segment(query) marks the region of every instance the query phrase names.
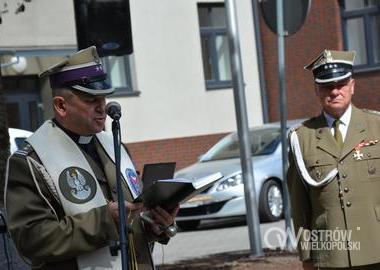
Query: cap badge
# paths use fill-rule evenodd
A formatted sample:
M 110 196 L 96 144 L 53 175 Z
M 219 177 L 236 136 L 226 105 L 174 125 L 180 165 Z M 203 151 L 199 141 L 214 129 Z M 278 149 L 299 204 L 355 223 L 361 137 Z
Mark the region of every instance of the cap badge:
M 329 50 L 325 50 L 326 54 L 326 58 L 328 62 L 331 62 L 333 60 L 331 51 Z

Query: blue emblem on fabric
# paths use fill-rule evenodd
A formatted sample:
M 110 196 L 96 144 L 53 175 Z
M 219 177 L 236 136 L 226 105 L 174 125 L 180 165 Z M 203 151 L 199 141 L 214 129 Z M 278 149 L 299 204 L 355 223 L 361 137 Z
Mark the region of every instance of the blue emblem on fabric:
M 132 188 L 134 193 L 138 195 L 136 196 L 140 195 L 141 191 L 141 187 L 140 186 L 138 177 L 135 171 L 129 168 L 127 168 L 125 172 L 126 175 L 131 188 Z

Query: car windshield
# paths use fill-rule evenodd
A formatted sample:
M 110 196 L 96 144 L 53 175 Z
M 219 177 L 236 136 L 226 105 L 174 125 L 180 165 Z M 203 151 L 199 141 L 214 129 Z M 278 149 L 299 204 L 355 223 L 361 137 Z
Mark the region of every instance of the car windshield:
M 250 131 L 251 147 L 252 156 L 267 155 L 273 153 L 277 147 L 280 142 L 280 128 L 265 128 L 261 129 L 255 129 Z M 205 154 L 201 157 L 201 162 L 215 160 L 234 158 L 238 158 L 240 156 L 239 145 L 238 137 L 236 132 L 225 137 L 216 144 Z

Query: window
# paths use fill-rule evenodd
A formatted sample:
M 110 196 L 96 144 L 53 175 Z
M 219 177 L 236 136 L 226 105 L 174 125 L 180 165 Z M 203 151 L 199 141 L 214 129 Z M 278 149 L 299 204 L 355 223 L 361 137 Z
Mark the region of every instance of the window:
M 203 3 L 198 5 L 198 13 L 200 29 L 203 64 L 204 74 L 206 82 L 206 87 L 210 89 L 227 88 L 232 86 L 231 78 L 230 61 L 229 49 L 227 35 L 226 21 L 224 4 L 220 3 Z
M 355 68 L 360 69 L 365 69 L 380 68 L 380 0 L 342 0 L 340 3 L 342 8 L 341 14 L 342 14 L 343 31 L 345 46 L 347 50 L 356 50 L 355 64 Z
M 136 95 L 137 92 L 133 91 L 131 80 L 130 60 L 129 56 L 113 56 L 103 57 L 103 61 L 108 77 L 108 81 L 115 89 L 114 95 Z

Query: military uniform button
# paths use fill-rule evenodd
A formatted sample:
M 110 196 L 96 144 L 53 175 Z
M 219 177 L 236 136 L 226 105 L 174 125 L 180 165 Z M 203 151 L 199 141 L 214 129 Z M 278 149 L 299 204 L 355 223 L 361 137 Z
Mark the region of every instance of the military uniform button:
M 371 167 L 368 167 L 368 173 L 371 174 L 375 174 L 376 170 L 377 169 L 373 166 L 369 166 Z
M 343 191 L 339 191 L 339 197 L 343 197 Z
M 343 173 L 345 174 L 342 174 L 342 177 L 345 178 L 347 177 L 347 174 Z
M 345 187 L 344 190 L 344 192 L 348 193 L 349 192 L 349 188 L 347 187 Z
M 349 201 L 346 202 L 347 207 L 349 207 L 353 204 Z
M 339 164 L 342 165 L 345 163 L 342 161 L 340 161 Z
M 371 154 L 369 153 L 367 153 L 367 157 L 371 157 Z

